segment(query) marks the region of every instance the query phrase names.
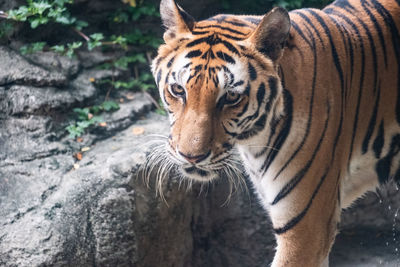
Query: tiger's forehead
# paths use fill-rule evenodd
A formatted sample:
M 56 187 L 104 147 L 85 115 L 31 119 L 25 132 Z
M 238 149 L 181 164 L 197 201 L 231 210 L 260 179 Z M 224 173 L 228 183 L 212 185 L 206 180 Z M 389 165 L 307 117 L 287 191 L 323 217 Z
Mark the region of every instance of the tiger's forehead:
M 248 79 L 248 74 L 247 65 L 244 61 L 248 62 L 238 54 L 234 55 L 221 55 L 221 57 L 229 57 L 228 61 L 223 58 L 206 58 L 204 59 L 191 57 L 192 52 L 197 50 L 190 51 L 186 51 L 177 55 L 171 70 L 171 76 L 168 84 L 177 83 L 185 87 L 191 85 L 197 88 L 196 83 L 201 82 L 201 83 L 206 82 L 209 89 L 213 88 L 218 89 L 234 91 L 240 93 L 244 91 L 244 81 Z M 205 51 L 205 53 L 216 54 L 221 51 L 210 49 L 213 51 Z

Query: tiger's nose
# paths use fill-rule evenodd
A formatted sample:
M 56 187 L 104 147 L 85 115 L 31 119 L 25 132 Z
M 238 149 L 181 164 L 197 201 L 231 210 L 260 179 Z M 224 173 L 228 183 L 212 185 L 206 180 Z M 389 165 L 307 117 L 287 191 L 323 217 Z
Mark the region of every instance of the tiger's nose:
M 179 151 L 178 152 L 179 154 L 189 162 L 193 164 L 198 163 L 202 161 L 208 157 L 210 155 L 211 151 L 211 150 L 204 154 L 198 155 L 185 154 Z

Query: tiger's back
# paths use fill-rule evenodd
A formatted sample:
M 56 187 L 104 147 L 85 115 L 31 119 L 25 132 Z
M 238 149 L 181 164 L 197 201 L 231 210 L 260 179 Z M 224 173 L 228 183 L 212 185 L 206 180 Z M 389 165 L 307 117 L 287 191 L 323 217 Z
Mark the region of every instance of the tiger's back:
M 346 207 L 367 190 L 375 188 L 377 182 L 386 183 L 392 176 L 395 180 L 400 181 L 400 154 L 396 151 L 400 149 L 400 37 L 398 29 L 400 29 L 400 12 L 399 3 L 394 1 L 337 1 L 322 10 L 304 9 L 291 12 L 293 36 L 298 47 L 285 52 L 282 61 L 282 70 L 286 62 L 290 65 L 302 66 L 293 77 L 288 77 L 286 86 L 293 93 L 295 101 L 302 98 L 302 105 L 318 106 L 328 94 L 331 104 L 331 113 L 330 118 L 336 126 L 331 135 L 325 138 L 331 141 L 331 146 L 327 148 L 337 154 L 335 159 L 343 173 L 342 194 L 342 207 Z M 309 96 L 314 95 L 313 99 L 303 97 L 303 93 L 298 96 L 295 88 L 302 88 L 313 85 L 313 81 L 298 81 L 299 77 L 304 77 L 304 73 L 312 74 L 308 79 L 315 79 L 315 85 L 310 88 Z M 313 110 L 309 109 L 298 113 L 299 116 L 309 116 Z M 316 109 L 312 116 L 319 118 L 325 111 Z M 292 75 L 294 71 L 288 71 L 287 75 Z

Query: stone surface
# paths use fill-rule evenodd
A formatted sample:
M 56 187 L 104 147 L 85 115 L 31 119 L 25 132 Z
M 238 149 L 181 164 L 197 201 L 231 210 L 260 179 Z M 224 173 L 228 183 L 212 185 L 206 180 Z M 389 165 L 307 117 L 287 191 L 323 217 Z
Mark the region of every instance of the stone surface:
M 58 72 L 49 71 L 42 68 L 38 66 L 34 65 L 23 59 L 23 57 L 17 53 L 10 49 L 4 46 L 0 46 L 0 58 L 2 59 L 0 62 L 0 86 L 9 84 L 13 83 L 24 84 L 28 84 L 36 86 L 58 86 L 65 85 L 67 81 L 66 77 L 62 74 Z
M 52 71 L 60 72 L 68 78 L 71 78 L 77 74 L 80 68 L 80 64 L 78 60 L 66 56 L 62 56 L 57 53 L 48 51 L 44 52 L 39 51 L 35 53 L 25 56 L 36 64 L 47 70 Z
M 165 117 L 153 114 L 148 118 L 117 134 L 113 138 L 98 142 L 83 156 L 78 169 L 73 168 L 74 161 L 72 155 L 52 156 L 37 159 L 17 165 L 13 164 L 1 168 L 2 185 L 0 189 L 2 211 L 0 222 L 0 266 L 72 265 L 127 266 L 206 266 L 240 266 L 252 262 L 254 267 L 265 264 L 271 254 L 274 242 L 271 234 L 266 239 L 264 234 L 269 232 L 268 221 L 252 195 L 235 195 L 228 206 L 222 206 L 228 195 L 227 185 L 224 180 L 219 183 L 206 194 L 199 194 L 199 189 L 195 187 L 190 193 L 178 188 L 178 183 L 173 180 L 164 188 L 166 203 L 156 196 L 154 190 L 146 187 L 141 176 L 137 177 L 139 166 L 143 164 L 150 147 L 143 144 L 152 139 L 133 134 L 132 127 L 143 127 L 146 134 L 164 134 L 168 128 Z M 271 252 L 265 253 L 267 246 Z

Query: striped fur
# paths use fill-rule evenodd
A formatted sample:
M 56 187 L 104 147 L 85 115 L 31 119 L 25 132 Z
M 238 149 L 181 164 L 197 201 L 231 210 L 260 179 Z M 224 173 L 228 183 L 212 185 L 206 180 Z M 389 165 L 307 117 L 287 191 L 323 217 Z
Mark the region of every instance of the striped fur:
M 218 176 L 231 157 L 233 149 L 237 149 L 244 165 L 265 208 L 269 212 L 277 238 L 277 250 L 272 266 L 327 266 L 327 258 L 335 237 L 341 209 L 347 207 L 359 196 L 392 178 L 400 182 L 400 0 L 337 0 L 323 10 L 301 9 L 287 13 L 283 8 L 275 8 L 263 17 L 255 16 L 219 15 L 197 22 L 172 0 L 161 0 L 162 20 L 167 29 L 164 35 L 165 44 L 161 45 L 152 67 L 162 100 L 169 113 L 171 128 L 169 151 L 184 176 L 200 181 L 210 181 Z

